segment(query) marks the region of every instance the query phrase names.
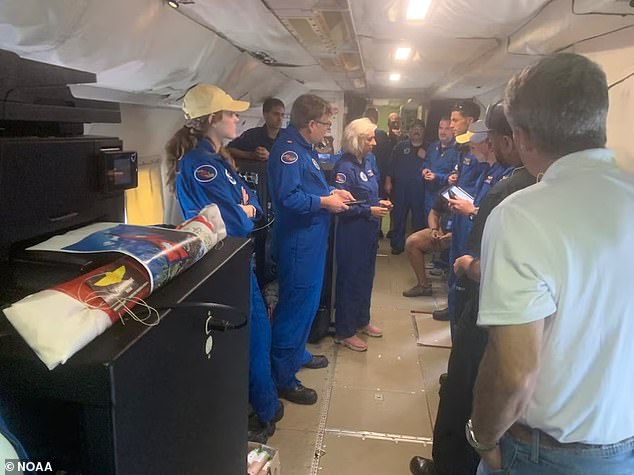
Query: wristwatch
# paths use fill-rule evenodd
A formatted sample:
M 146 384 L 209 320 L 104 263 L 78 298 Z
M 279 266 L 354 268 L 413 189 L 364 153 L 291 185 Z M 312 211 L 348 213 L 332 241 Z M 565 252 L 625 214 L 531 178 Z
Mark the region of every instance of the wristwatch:
M 471 447 L 472 447 L 477 451 L 481 452 L 485 452 L 493 450 L 498 446 L 497 441 L 495 444 L 489 445 L 479 443 L 474 434 L 472 421 L 470 418 L 465 425 L 465 433 L 467 441 Z

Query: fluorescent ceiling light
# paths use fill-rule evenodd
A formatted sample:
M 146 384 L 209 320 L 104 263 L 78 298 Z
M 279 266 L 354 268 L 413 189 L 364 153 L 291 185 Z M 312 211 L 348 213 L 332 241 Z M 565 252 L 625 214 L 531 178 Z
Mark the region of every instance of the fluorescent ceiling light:
M 179 6 L 178 1 L 172 0 L 168 0 L 167 3 L 170 7 L 177 9 Z
M 401 74 L 399 73 L 390 73 L 389 78 L 390 81 L 399 81 L 401 77 Z
M 409 47 L 397 47 L 396 51 L 394 56 L 395 60 L 407 60 L 409 57 L 411 52 L 411 48 Z
M 409 0 L 406 15 L 406 20 L 423 20 L 427 14 L 431 1 L 432 0 Z

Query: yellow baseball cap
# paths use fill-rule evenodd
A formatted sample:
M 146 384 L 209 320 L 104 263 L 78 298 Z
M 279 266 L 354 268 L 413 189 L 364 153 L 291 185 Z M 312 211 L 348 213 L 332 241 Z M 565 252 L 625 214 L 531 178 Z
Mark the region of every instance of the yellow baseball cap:
M 187 119 L 192 119 L 224 110 L 234 112 L 241 112 L 245 111 L 250 107 L 250 103 L 245 101 L 234 100 L 231 96 L 217 86 L 210 84 L 198 84 L 188 90 L 184 98 L 182 108 Z

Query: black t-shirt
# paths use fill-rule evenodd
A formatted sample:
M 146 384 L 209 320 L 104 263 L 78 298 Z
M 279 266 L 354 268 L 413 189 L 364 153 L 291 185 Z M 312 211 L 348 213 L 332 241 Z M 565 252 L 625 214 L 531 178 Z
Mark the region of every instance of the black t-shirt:
M 266 126 L 266 123 L 265 125 L 246 130 L 240 136 L 229 143 L 227 147 L 250 152 L 254 151 L 257 147 L 261 146 L 265 148 L 270 152 L 275 140 L 269 137 Z
M 488 217 L 494 208 L 500 204 L 504 199 L 515 192 L 534 184 L 537 180 L 523 167 L 515 170 L 509 178 L 500 180 L 487 194 L 481 201 L 467 245 L 470 254 L 476 257 L 480 257 L 482 239 L 485 225 Z

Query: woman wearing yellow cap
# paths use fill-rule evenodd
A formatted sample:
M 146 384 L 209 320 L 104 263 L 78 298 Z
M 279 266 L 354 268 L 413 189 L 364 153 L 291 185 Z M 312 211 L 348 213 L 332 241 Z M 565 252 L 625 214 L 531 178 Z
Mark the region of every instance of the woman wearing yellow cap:
M 187 121 L 166 145 L 168 164 L 168 184 L 174 187 L 179 204 L 185 219 L 196 216 L 202 208 L 212 203 L 218 205 L 229 236 L 246 237 L 253 230 L 255 220 L 263 214 L 255 195 L 236 172 L 232 157 L 221 148 L 223 140 L 237 137 L 238 112 L 248 110 L 250 103 L 242 101 L 237 101 L 221 89 L 209 84 L 199 84 L 188 91 L 184 99 L 183 108 Z M 276 389 L 272 379 L 270 361 L 271 331 L 265 306 L 253 269 L 251 275 L 251 324 L 250 347 L 249 398 L 259 421 L 250 433 L 250 439 L 262 442 L 275 431 L 275 422 L 282 418 L 283 407 L 278 399 Z

